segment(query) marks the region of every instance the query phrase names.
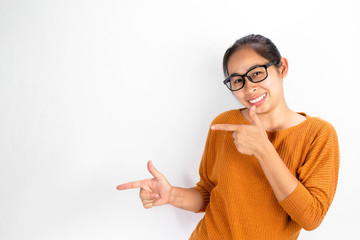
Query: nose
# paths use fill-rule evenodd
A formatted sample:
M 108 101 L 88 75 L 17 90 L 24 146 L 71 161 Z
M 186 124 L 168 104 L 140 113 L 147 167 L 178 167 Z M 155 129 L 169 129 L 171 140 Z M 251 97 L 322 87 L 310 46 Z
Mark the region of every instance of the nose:
M 257 83 L 254 83 L 252 82 L 246 77 L 244 88 L 245 92 L 245 94 L 252 94 L 257 91 Z

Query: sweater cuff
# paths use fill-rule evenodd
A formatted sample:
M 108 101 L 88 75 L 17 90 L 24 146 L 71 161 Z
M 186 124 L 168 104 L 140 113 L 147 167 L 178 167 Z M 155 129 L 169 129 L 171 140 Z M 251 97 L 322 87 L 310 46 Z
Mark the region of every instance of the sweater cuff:
M 298 218 L 300 216 L 306 212 L 308 212 L 309 206 L 313 205 L 312 204 L 313 199 L 309 191 L 305 188 L 303 184 L 299 182 L 297 186 L 293 192 L 285 199 L 284 200 L 279 202 L 279 203 L 282 207 L 290 216 L 293 220 Z
M 206 208 L 210 201 L 210 194 L 209 192 L 205 190 L 201 187 L 197 185 L 197 186 L 193 187 L 199 191 L 202 197 L 203 203 L 202 201 L 202 206 L 198 212 L 197 213 L 203 212 L 207 209 Z

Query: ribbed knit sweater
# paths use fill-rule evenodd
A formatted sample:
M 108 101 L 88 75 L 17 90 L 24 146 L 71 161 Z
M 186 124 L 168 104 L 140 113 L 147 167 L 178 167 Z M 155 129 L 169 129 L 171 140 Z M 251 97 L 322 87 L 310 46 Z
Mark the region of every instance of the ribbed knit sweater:
M 301 229 L 312 230 L 319 226 L 328 210 L 334 196 L 337 184 L 339 165 L 339 150 L 337 134 L 331 124 L 319 118 L 311 117 L 304 113 L 300 113 L 307 118 L 299 124 L 289 128 L 273 132 L 267 132 L 269 139 L 285 164 L 299 182 L 295 190 L 284 200 L 279 202 L 276 198 L 259 162 L 254 156 L 244 155 L 237 151 L 231 132 L 209 130 L 207 139 L 199 170 L 200 179 L 195 188 L 199 190 L 203 198 L 203 205 L 200 212 L 205 210 L 205 214 L 190 237 L 191 240 L 200 239 L 222 240 L 231 239 L 268 240 L 297 239 Z M 241 109 L 228 111 L 218 115 L 211 124 L 252 124 L 243 117 Z

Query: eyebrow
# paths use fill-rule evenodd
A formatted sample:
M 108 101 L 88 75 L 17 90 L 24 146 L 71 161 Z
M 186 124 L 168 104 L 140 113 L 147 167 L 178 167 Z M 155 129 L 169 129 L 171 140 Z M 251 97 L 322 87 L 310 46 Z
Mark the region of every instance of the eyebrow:
M 254 65 L 250 67 L 246 70 L 245 74 L 236 73 L 236 72 L 231 74 L 230 77 L 234 76 L 235 75 L 244 75 L 251 70 L 257 67 L 262 66 L 264 65 L 262 64 L 256 64 L 258 65 Z

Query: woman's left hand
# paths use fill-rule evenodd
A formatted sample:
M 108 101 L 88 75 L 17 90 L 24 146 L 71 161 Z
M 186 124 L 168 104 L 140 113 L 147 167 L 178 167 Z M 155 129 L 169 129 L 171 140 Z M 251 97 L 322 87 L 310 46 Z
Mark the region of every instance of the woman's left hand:
M 256 106 L 252 106 L 249 111 L 250 118 L 253 124 L 251 125 L 244 125 L 222 124 L 216 124 L 210 127 L 214 130 L 232 131 L 235 145 L 238 151 L 243 154 L 252 155 L 257 156 L 266 146 L 270 142 L 267 135 L 266 131 L 256 113 Z

